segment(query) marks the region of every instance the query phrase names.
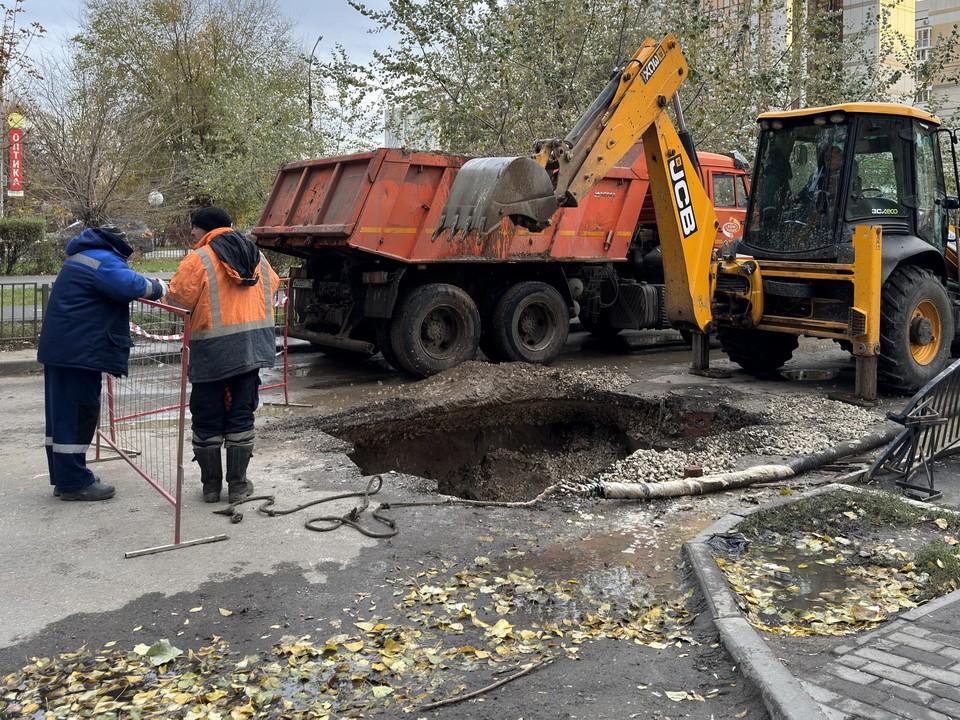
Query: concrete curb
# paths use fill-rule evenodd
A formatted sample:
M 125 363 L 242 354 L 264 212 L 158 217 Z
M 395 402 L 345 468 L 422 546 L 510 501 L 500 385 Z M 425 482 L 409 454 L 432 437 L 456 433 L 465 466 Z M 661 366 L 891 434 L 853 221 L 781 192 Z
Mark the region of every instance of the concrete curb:
M 743 616 L 736 596 L 716 562 L 714 553 L 707 543 L 712 537 L 729 532 L 747 516 L 766 509 L 835 490 L 840 486 L 828 485 L 801 495 L 775 501 L 741 514 L 729 514 L 720 519 L 682 547 L 702 590 L 724 647 L 737 663 L 741 672 L 759 691 L 772 720 L 828 720 L 819 705 L 804 688 L 800 681 L 785 668 L 756 631 Z
M 41 374 L 43 371 L 43 366 L 34 359 L 21 358 L 13 359 L 3 358 L 0 352 L 0 376 L 9 377 L 36 374 Z

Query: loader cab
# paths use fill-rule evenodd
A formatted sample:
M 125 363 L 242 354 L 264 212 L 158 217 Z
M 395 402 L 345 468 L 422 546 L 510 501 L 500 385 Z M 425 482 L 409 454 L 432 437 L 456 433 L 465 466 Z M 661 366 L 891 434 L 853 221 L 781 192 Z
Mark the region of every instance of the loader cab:
M 762 259 L 850 261 L 853 228 L 858 225 L 881 225 L 884 238 L 902 236 L 911 253 L 944 253 L 949 222 L 946 210 L 957 207 L 957 199 L 946 197 L 938 120 L 924 111 L 905 106 L 883 103 L 861 103 L 798 111 L 767 113 L 759 117 L 760 133 L 747 225 L 739 251 Z

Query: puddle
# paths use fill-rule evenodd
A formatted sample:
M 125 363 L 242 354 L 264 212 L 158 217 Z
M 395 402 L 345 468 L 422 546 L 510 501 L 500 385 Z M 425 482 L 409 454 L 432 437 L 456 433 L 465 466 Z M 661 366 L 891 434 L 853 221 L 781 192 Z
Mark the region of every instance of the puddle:
M 813 534 L 738 547 L 743 554 L 724 552 L 721 548 L 732 536 L 725 538 L 718 536 L 710 543 L 725 559 L 719 560 L 732 588 L 740 597 L 759 627 L 793 635 L 844 635 L 859 631 L 905 608 L 916 606 L 918 577 L 907 566 L 907 553 L 886 542 L 866 549 L 860 543 L 844 538 Z
M 877 584 L 862 581 L 848 572 L 849 566 L 847 562 L 839 560 L 836 553 L 806 553 L 784 550 L 781 546 L 754 547 L 745 558 L 765 571 L 762 581 L 776 598 L 778 611 L 796 615 L 806 612 L 823 612 L 833 606 L 855 604 L 876 589 Z
M 370 424 L 324 427 L 328 433 L 353 445 L 350 457 L 366 476 L 394 471 L 436 480 L 440 493 L 476 500 L 520 500 L 532 498 L 549 485 L 565 480 L 589 477 L 639 449 L 683 449 L 702 437 L 754 423 L 755 417 L 720 402 L 718 397 L 703 395 L 670 395 L 658 400 L 625 395 L 605 395 L 602 400 L 545 400 L 508 404 L 496 403 L 433 413 L 410 420 L 399 419 Z
M 682 592 L 682 544 L 713 522 L 714 516 L 684 513 L 670 518 L 661 527 L 639 524 L 606 532 L 593 533 L 581 538 L 568 538 L 536 550 L 501 559 L 493 568 L 494 575 L 504 575 L 513 572 L 532 572 L 540 584 L 557 583 L 569 590 L 569 601 L 564 605 L 552 604 L 549 609 L 526 608 L 554 621 L 576 618 L 595 609 L 598 603 L 648 605 L 657 602 L 677 602 Z

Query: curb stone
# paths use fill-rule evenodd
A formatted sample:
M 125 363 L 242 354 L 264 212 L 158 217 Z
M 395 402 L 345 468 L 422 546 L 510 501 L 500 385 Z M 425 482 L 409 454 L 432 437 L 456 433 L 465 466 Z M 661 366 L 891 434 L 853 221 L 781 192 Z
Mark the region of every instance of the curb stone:
M 758 512 L 830 492 L 872 493 L 873 489 L 830 483 L 796 496 L 780 498 L 742 513 L 727 514 L 686 544 L 683 548 L 705 597 L 724 647 L 738 664 L 743 675 L 754 684 L 773 720 L 842 720 L 850 718 L 912 717 L 943 720 L 960 716 L 960 694 L 954 690 L 955 682 L 944 686 L 950 692 L 936 691 L 938 674 L 949 664 L 951 673 L 960 672 L 953 664 L 960 656 L 960 641 L 944 636 L 943 620 L 932 616 L 938 613 L 946 617 L 954 616 L 953 606 L 960 602 L 960 589 L 903 613 L 886 625 L 864 633 L 831 651 L 836 658 L 823 676 L 815 679 L 799 679 L 789 672 L 743 615 L 737 598 L 715 560 L 715 555 L 709 543 L 713 537 L 728 533 L 745 518 Z M 927 648 L 927 654 L 945 656 L 947 665 L 930 665 L 926 658 L 906 653 L 901 663 L 895 649 L 898 643 L 889 638 L 905 629 L 907 633 L 945 645 L 946 650 Z M 849 679 L 851 659 L 868 663 L 868 653 L 888 654 L 889 663 L 877 662 L 878 669 L 862 678 L 864 687 L 870 684 L 875 701 L 859 700 L 847 696 L 858 685 L 844 685 L 844 678 Z M 882 671 L 890 662 L 895 669 L 912 662 L 917 672 L 914 682 L 891 680 Z M 925 508 L 929 504 L 904 497 L 905 502 Z M 886 695 L 876 689 L 885 683 Z M 927 702 L 916 699 L 929 695 Z
M 0 376 L 7 377 L 19 376 L 37 374 L 42 374 L 43 370 L 42 366 L 36 359 L 36 350 L 32 350 L 28 352 L 12 351 L 0 351 Z
M 791 674 L 768 647 L 758 633 L 743 617 L 735 594 L 715 561 L 713 551 L 706 543 L 715 535 L 727 533 L 746 517 L 762 510 L 831 491 L 840 486 L 828 485 L 796 497 L 780 499 L 740 514 L 729 514 L 721 518 L 682 546 L 703 593 L 724 647 L 737 663 L 741 672 L 759 691 L 772 720 L 828 720 L 820 706 L 810 695 L 798 679 Z

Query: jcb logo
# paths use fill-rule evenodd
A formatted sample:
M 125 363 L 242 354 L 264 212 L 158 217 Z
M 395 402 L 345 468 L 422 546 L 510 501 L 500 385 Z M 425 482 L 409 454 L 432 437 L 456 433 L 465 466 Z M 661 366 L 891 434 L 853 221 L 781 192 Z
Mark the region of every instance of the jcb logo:
M 685 239 L 697 231 L 697 223 L 692 204 L 692 200 L 683 165 L 680 155 L 676 155 L 669 159 L 668 164 L 676 204 L 679 215 L 682 234 Z
M 663 53 L 662 48 L 658 47 L 655 53 L 641 70 L 640 76 L 645 85 L 650 79 L 658 68 L 662 61 Z

